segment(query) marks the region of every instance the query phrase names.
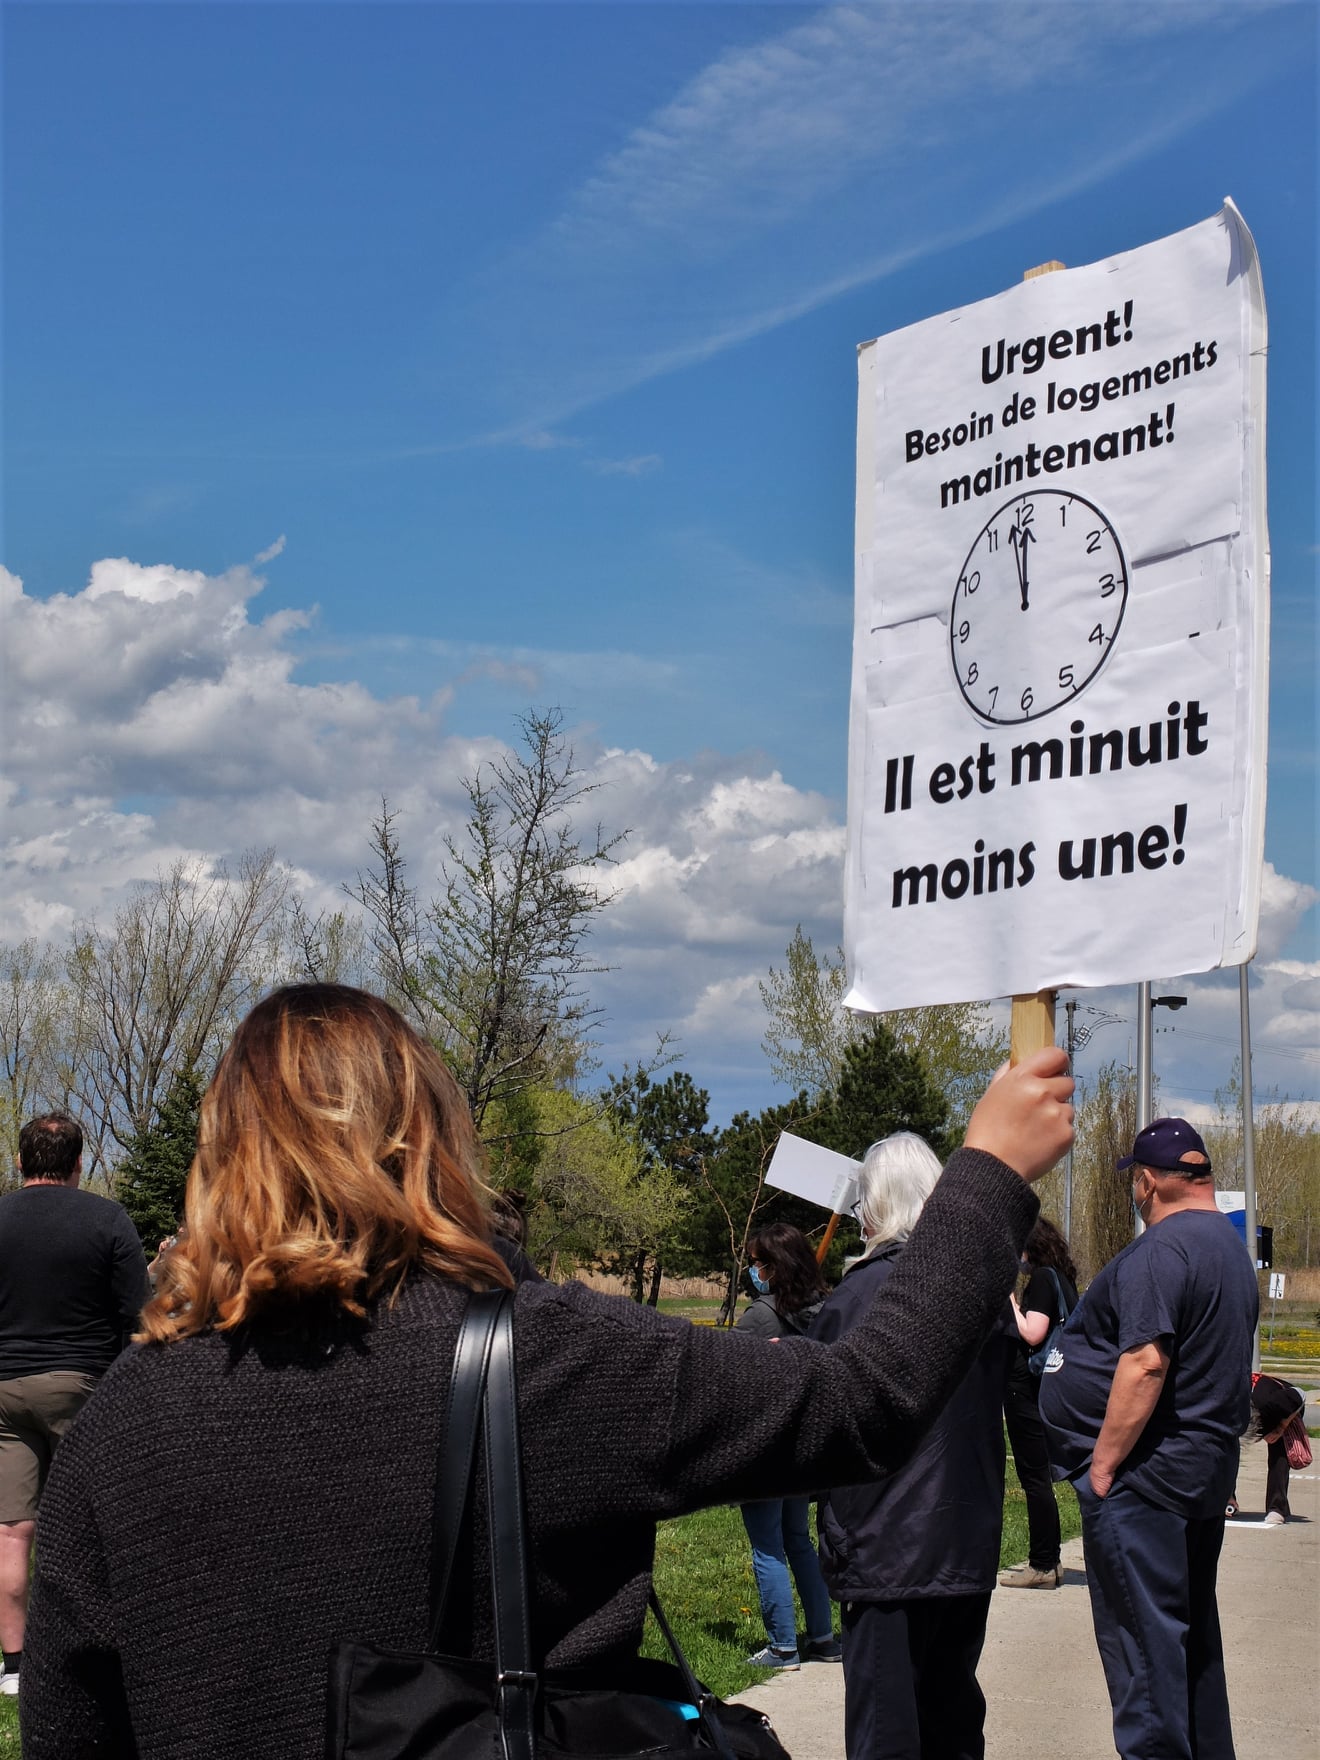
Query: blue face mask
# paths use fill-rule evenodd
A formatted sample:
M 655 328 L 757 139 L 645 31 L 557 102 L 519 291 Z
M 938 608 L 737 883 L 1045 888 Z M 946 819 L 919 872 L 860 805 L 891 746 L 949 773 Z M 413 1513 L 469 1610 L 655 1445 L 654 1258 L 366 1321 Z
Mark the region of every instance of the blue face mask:
M 755 1290 L 759 1293 L 766 1293 L 770 1287 L 768 1281 L 763 1275 L 757 1265 L 753 1264 L 747 1267 L 749 1278 Z

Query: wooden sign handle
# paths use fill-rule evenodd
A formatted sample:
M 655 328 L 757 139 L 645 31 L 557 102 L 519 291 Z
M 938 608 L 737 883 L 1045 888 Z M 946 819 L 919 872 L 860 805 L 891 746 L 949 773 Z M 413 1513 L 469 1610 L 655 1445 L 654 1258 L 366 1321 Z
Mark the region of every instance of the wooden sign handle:
M 1055 1007 L 1056 993 L 1051 990 L 1044 990 L 1035 994 L 1015 995 L 1012 999 L 1010 1034 L 1010 1063 L 1015 1065 L 1037 1050 L 1055 1044 Z
M 836 1212 L 831 1214 L 829 1222 L 816 1252 L 816 1260 L 818 1264 L 822 1263 L 835 1235 L 840 1218 L 840 1214 Z

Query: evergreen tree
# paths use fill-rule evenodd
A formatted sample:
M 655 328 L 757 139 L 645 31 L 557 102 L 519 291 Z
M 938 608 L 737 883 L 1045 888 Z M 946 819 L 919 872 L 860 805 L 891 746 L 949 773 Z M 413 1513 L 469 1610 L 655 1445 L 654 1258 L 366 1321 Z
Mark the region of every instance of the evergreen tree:
M 829 1220 L 821 1208 L 766 1183 L 766 1173 L 783 1130 L 810 1141 L 823 1141 L 822 1128 L 829 1115 L 804 1092 L 786 1104 L 766 1109 L 758 1116 L 739 1113 L 721 1133 L 704 1171 L 703 1191 L 690 1219 L 689 1233 L 694 1261 L 706 1273 L 726 1277 L 725 1318 L 731 1324 L 747 1259 L 747 1240 L 756 1228 L 777 1220 L 797 1226 L 815 1243 Z M 825 1267 L 827 1277 L 840 1275 L 844 1239 L 854 1251 L 857 1239 L 846 1223 Z
M 820 1140 L 839 1152 L 860 1160 L 869 1146 L 894 1132 L 911 1131 L 923 1137 L 943 1160 L 951 1150 L 948 1103 L 917 1052 L 901 1048 L 890 1026 L 877 1018 L 864 1037 L 848 1046 L 844 1054 L 842 1073 L 833 1092 Z
M 691 1251 L 689 1220 L 703 1205 L 703 1170 L 715 1139 L 709 1131 L 709 1095 L 683 1070 L 674 1071 L 662 1082 L 655 1082 L 644 1067 L 626 1068 L 622 1077 L 613 1078 L 600 1097 L 611 1116 L 636 1136 L 648 1171 L 665 1168 L 688 1197 L 667 1234 L 650 1248 L 640 1248 L 618 1269 L 631 1279 L 634 1300 L 657 1305 L 663 1272 L 700 1272 L 705 1269 Z
M 157 1117 L 131 1140 L 127 1155 L 117 1170 L 115 1194 L 132 1219 L 149 1257 L 153 1256 L 161 1239 L 175 1231 L 182 1219 L 186 1181 L 196 1149 L 202 1083 L 193 1068 L 175 1071 Z

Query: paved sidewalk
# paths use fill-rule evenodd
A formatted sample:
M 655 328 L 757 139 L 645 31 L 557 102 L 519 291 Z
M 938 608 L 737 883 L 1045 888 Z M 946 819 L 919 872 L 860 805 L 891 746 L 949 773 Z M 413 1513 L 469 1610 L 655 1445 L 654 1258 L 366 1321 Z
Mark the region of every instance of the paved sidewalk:
M 1320 1460 L 1303 1475 L 1293 1474 L 1290 1496 L 1294 1519 L 1283 1528 L 1265 1529 L 1258 1524 L 1264 1508 L 1265 1449 L 1244 1448 L 1238 1490 L 1242 1510 L 1252 1520 L 1227 1524 L 1218 1591 L 1238 1760 L 1315 1760 L 1320 1753 L 1320 1685 L 1316 1663 L 1320 1640 Z M 1025 1754 L 1054 1753 L 1076 1760 L 1101 1760 L 1114 1754 L 1108 1702 L 1092 1631 L 1081 1541 L 1064 1546 L 1065 1584 L 1059 1591 L 995 1591 L 979 1676 L 988 1699 L 986 1760 L 1021 1760 Z M 815 1663 L 738 1696 L 765 1711 L 794 1760 L 842 1760 L 842 1669 Z

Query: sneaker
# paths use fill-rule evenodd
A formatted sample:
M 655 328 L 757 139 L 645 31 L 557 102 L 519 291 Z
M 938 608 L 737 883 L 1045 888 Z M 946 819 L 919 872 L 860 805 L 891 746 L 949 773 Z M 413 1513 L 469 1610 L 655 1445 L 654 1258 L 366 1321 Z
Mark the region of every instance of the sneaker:
M 806 1643 L 803 1660 L 810 1662 L 842 1663 L 842 1649 L 839 1640 L 832 1635 L 822 1639 L 811 1639 Z
M 772 1645 L 768 1644 L 746 1659 L 749 1666 L 785 1671 L 797 1671 L 800 1667 L 800 1659 L 796 1649 L 782 1650 Z
M 1284 1525 L 1286 1519 L 1282 1513 L 1276 1510 L 1268 1512 L 1264 1518 L 1263 1525 L 1273 1527 Z
M 1010 1588 L 1035 1589 L 1053 1589 L 1059 1587 L 1062 1581 L 1062 1569 L 1057 1566 L 1046 1569 L 1039 1569 L 1028 1564 L 1024 1564 L 1014 1570 L 1001 1572 L 998 1577 L 999 1585 Z
M 0 1674 L 0 1695 L 15 1696 L 19 1693 L 19 1673 L 6 1670 Z

